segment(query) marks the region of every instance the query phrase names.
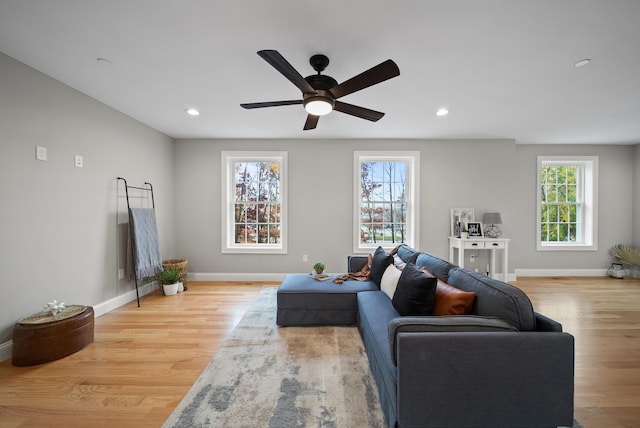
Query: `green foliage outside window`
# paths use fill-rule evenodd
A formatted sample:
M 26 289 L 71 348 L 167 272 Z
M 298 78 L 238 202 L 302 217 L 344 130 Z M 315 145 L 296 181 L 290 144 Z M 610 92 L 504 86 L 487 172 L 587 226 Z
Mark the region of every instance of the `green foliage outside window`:
M 581 205 L 578 199 L 579 189 L 579 166 L 573 165 L 544 165 L 541 171 L 541 210 L 540 214 L 541 224 L 541 237 L 543 242 L 576 242 L 580 225 L 580 211 Z

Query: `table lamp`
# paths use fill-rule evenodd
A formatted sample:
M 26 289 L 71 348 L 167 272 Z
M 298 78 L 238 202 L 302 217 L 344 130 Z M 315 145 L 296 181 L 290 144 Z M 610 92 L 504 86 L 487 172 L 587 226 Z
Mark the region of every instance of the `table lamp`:
M 500 213 L 485 213 L 483 216 L 483 223 L 486 225 L 484 229 L 484 233 L 485 237 L 490 238 L 497 238 L 501 236 L 502 232 L 498 225 L 503 223 L 502 222 Z

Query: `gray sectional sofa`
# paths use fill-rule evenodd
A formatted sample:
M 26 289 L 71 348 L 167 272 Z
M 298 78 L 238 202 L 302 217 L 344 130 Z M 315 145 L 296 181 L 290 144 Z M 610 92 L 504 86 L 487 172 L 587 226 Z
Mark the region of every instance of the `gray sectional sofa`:
M 379 289 L 381 273 L 374 254 L 370 281 L 346 281 L 342 286 L 315 287 L 316 297 L 326 290 L 332 296 L 319 306 L 314 304 L 318 299 L 299 289 L 293 279 L 278 295 L 278 325 L 334 324 L 335 314 L 327 318 L 323 306 L 328 301 L 343 301 L 340 310 L 345 310 L 344 301 L 350 299 L 354 316 L 341 318 L 346 324 L 355 319 L 365 345 L 371 370 L 376 381 L 380 399 L 389 427 L 434 427 L 548 428 L 573 425 L 574 363 L 574 337 L 563 332 L 559 323 L 535 312 L 526 294 L 514 286 L 459 267 L 427 253 L 403 246 L 397 248 L 396 260 L 407 265 L 411 272 L 424 268 L 428 274 L 462 291 L 476 293 L 469 315 L 422 316 L 403 316 L 398 312 L 396 298 Z M 348 261 L 350 271 L 358 271 L 367 261 L 367 257 L 351 257 Z M 293 315 L 292 309 L 297 306 L 299 310 Z M 307 313 L 300 324 L 300 315 Z

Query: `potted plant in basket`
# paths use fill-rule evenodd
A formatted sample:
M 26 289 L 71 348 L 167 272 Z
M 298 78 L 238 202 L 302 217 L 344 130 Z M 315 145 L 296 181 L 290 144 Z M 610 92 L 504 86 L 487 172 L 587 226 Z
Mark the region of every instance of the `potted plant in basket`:
M 178 269 L 172 268 L 165 268 L 157 274 L 157 279 L 163 287 L 163 291 L 165 295 L 173 295 L 178 292 L 179 282 L 181 277 L 181 273 Z
M 324 270 L 325 267 L 323 263 L 322 262 L 318 262 L 314 264 L 313 268 L 318 275 L 322 274 Z

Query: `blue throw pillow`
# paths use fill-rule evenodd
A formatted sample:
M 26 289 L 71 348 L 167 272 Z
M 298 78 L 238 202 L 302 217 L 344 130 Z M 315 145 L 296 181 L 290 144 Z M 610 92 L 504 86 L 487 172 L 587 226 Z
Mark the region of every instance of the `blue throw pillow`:
M 398 282 L 392 301 L 393 305 L 402 316 L 417 316 L 432 315 L 434 311 L 437 282 L 437 278 L 431 277 L 413 264 L 409 263 L 404 268 Z
M 379 287 L 380 287 L 382 277 L 386 269 L 389 265 L 393 263 L 393 256 L 387 253 L 380 245 L 373 254 L 370 272 L 370 277 L 373 282 Z

